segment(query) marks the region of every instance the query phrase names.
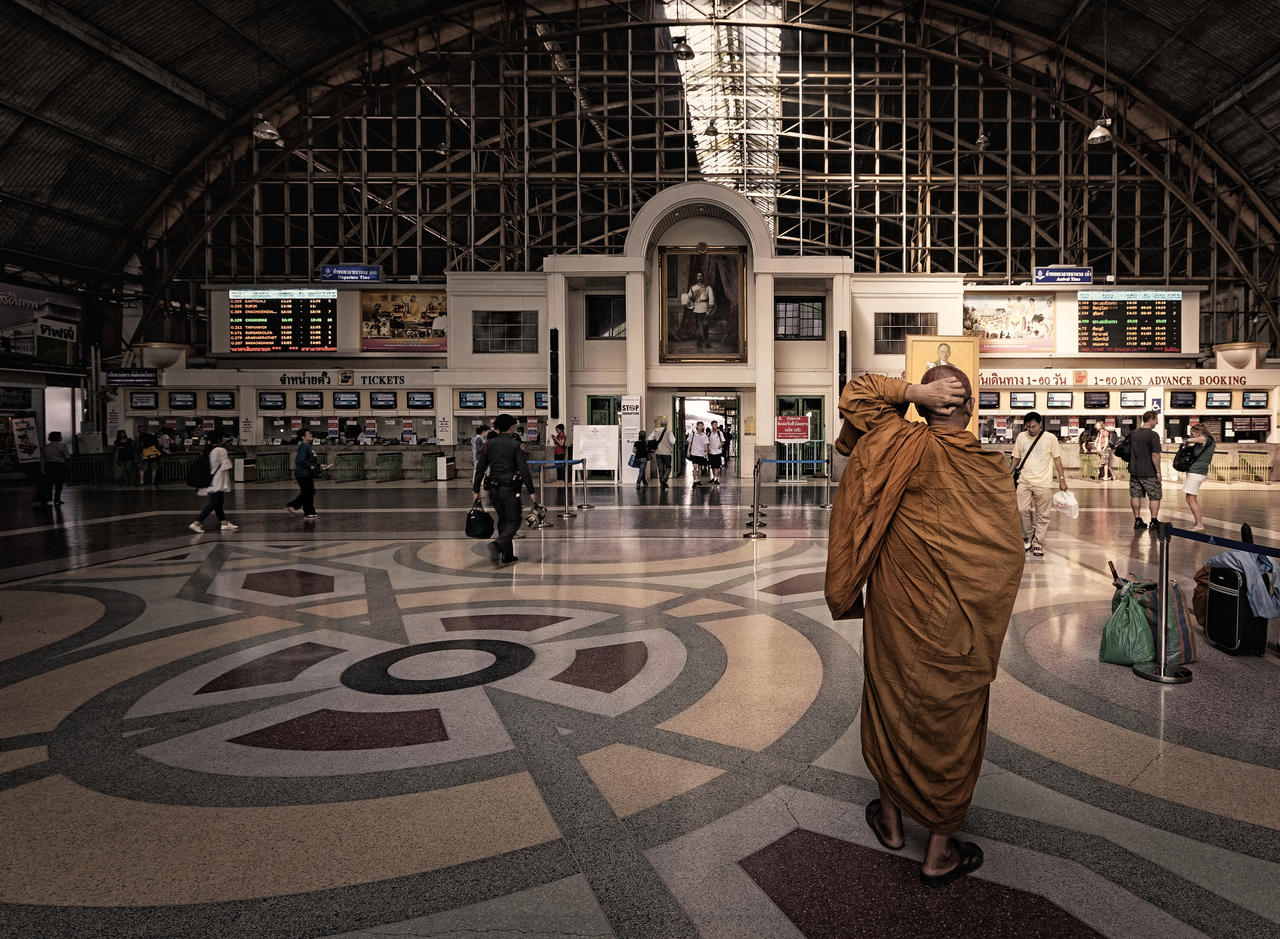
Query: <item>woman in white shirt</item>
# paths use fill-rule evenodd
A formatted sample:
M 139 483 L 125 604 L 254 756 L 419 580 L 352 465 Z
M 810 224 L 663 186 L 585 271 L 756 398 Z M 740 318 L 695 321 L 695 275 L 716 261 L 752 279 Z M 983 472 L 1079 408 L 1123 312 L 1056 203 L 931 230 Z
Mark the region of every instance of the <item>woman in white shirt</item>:
M 222 431 L 212 429 L 207 435 L 208 442 L 205 448 L 205 452 L 212 478 L 209 486 L 197 490 L 198 494 L 207 497 L 207 501 L 197 520 L 188 526 L 195 533 L 204 533 L 203 521 L 212 513 L 216 515 L 222 531 L 232 531 L 240 527 L 226 520 L 224 508 L 224 493 L 231 491 L 231 478 L 232 462 L 222 442 L 224 435 Z
M 717 422 L 713 420 L 707 434 L 707 447 L 710 472 L 710 484 L 719 486 L 718 472 L 723 465 L 724 435 Z

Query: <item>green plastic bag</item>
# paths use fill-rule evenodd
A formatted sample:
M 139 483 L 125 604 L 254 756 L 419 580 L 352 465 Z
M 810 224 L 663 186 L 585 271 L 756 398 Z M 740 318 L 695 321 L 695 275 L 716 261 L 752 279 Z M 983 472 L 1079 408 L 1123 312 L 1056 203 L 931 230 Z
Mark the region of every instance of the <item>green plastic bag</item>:
M 1135 583 L 1129 580 L 1120 590 L 1119 600 L 1103 630 L 1099 659 L 1104 663 L 1127 665 L 1154 661 L 1156 655 L 1151 629 L 1147 617 L 1146 610 L 1141 601 L 1134 593 Z

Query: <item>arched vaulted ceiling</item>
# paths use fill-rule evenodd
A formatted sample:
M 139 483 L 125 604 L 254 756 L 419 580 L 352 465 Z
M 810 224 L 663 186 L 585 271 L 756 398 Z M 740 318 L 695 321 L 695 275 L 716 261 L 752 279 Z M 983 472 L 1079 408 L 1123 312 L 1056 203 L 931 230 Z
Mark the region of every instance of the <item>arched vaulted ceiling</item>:
M 373 62 L 392 60 L 413 32 L 417 48 L 470 29 L 470 55 L 484 56 L 486 42 L 511 42 L 500 25 L 530 8 L 516 3 L 406 2 L 402 0 L 180 0 L 60 0 L 1 0 L 4 58 L 0 62 L 0 260 L 11 277 L 20 270 L 54 272 L 100 286 L 118 278 L 145 283 L 167 273 L 138 266 L 138 254 L 193 184 L 192 166 L 207 166 L 226 150 L 228 166 L 246 151 L 255 114 L 265 112 L 286 127 L 299 99 L 316 96 L 316 84 L 350 82 Z M 858 29 L 897 17 L 932 24 L 912 36 L 932 36 L 938 47 L 963 45 L 973 65 L 1025 85 L 1013 72 L 1053 71 L 1062 86 L 1061 104 L 1086 127 L 1103 104 L 1126 117 L 1116 129 L 1119 143 L 1132 125 L 1144 138 L 1131 155 L 1149 160 L 1160 134 L 1178 138 L 1181 190 L 1189 203 L 1198 187 L 1216 186 L 1235 214 L 1231 224 L 1253 228 L 1255 244 L 1275 245 L 1280 191 L 1280 21 L 1270 0 L 988 0 L 984 2 L 881 4 L 779 0 L 768 8 L 783 23 L 817 23 L 815 11 L 840 7 Z M 562 68 L 556 43 L 586 24 L 577 48 L 599 41 L 601 16 L 615 16 L 619 25 L 687 17 L 682 32 L 713 15 L 731 22 L 743 4 L 692 0 L 684 3 L 560 0 L 545 7 L 542 49 Z M 1268 309 L 1276 297 L 1274 259 L 1239 258 L 1240 265 L 1252 264 L 1253 309 Z M 576 93 L 591 97 L 591 77 L 576 76 Z

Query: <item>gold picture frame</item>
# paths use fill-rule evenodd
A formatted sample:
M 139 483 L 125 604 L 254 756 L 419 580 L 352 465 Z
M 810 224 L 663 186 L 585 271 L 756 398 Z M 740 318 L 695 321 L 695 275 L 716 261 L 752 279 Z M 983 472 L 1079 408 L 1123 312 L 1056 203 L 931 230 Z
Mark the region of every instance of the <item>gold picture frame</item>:
M 663 363 L 742 363 L 747 361 L 747 301 L 746 248 L 700 244 L 694 247 L 664 247 L 659 249 L 659 266 L 661 273 L 661 292 L 659 320 L 659 361 Z
M 950 364 L 964 372 L 969 379 L 975 403 L 973 415 L 966 429 L 977 436 L 978 418 L 977 398 L 979 387 L 979 359 L 980 353 L 979 338 L 970 336 L 910 335 L 906 337 L 905 377 L 908 382 L 918 382 L 925 372 L 936 364 Z M 908 409 L 908 418 L 915 420 L 921 420 L 913 406 Z

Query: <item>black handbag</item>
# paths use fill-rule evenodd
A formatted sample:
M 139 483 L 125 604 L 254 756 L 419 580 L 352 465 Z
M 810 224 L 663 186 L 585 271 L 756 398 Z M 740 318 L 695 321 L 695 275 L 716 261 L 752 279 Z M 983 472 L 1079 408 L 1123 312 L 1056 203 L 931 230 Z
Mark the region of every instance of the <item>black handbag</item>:
M 485 539 L 491 537 L 495 529 L 495 524 L 492 516 L 487 513 L 479 504 L 475 504 L 466 515 L 465 532 L 468 537 L 479 539 Z
M 1180 472 L 1187 472 L 1190 468 L 1194 460 L 1194 445 L 1189 443 L 1183 443 L 1176 452 L 1172 461 L 1173 470 Z
M 1115 457 L 1127 463 L 1131 460 L 1131 448 L 1132 444 L 1131 435 L 1126 435 L 1114 448 L 1113 453 Z

